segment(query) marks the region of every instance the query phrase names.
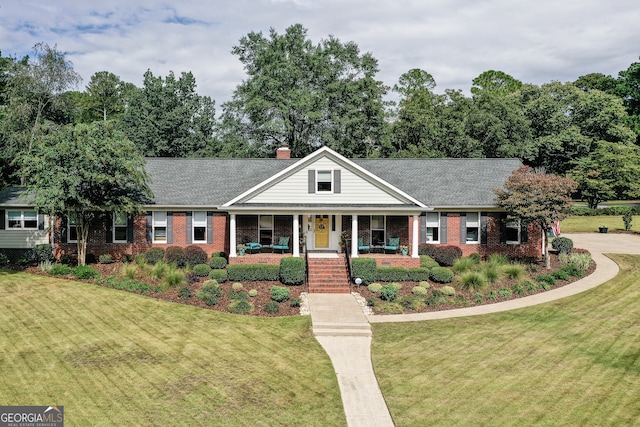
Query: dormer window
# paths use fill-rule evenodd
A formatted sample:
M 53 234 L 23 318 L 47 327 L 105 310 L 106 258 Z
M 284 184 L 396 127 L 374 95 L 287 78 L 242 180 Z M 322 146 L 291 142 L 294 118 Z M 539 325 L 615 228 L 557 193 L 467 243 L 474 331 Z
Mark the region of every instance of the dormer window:
M 341 169 L 325 170 L 320 170 L 308 169 L 308 192 L 311 194 L 315 193 L 332 194 L 337 194 L 341 193 Z

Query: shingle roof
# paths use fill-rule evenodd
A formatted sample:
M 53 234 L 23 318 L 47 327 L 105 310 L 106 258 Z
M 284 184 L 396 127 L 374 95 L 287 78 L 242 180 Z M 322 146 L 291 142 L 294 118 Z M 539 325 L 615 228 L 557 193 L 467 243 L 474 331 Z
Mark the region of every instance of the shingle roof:
M 7 188 L 1 191 L 0 192 L 0 205 L 7 206 L 13 206 L 18 207 L 29 206 L 29 200 L 22 197 L 19 197 L 24 193 L 24 188 L 18 187 L 13 187 L 11 188 Z

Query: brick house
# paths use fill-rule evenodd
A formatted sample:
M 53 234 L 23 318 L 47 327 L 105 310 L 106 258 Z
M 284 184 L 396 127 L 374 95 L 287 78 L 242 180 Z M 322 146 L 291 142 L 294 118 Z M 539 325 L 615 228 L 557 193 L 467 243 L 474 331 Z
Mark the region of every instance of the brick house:
M 276 158 L 265 159 L 181 158 L 148 158 L 146 166 L 154 196 L 153 203 L 145 207 L 146 214 L 140 216 L 106 215 L 95 224 L 87 249 L 88 254 L 137 254 L 151 247 L 200 245 L 207 253 L 223 251 L 229 254 L 230 262 L 274 262 L 271 254 L 280 237 L 289 237 L 288 256 L 301 256 L 305 252 L 341 252 L 341 237 L 357 236 L 369 251 L 359 251 L 357 244 L 349 245 L 350 257 L 374 256 L 381 265 L 419 266 L 418 249 L 420 244 L 453 245 L 460 247 L 464 255 L 500 253 L 513 257 L 539 258 L 544 251 L 541 229 L 506 220 L 506 214 L 495 205 L 494 192 L 521 163 L 518 159 L 349 159 L 324 146 L 303 159 L 291 159 L 287 148 L 279 149 Z M 36 213 L 20 196 L 20 189 L 7 189 L 0 192 L 0 251 L 9 252 L 28 248 L 40 243 L 53 243 L 56 255 L 75 251 L 75 230 L 72 217 L 58 218 L 48 228 L 49 219 Z M 409 256 L 379 254 L 391 237 L 399 238 L 401 245 L 408 247 Z M 261 247 L 248 256 L 238 256 L 237 243 L 255 242 Z

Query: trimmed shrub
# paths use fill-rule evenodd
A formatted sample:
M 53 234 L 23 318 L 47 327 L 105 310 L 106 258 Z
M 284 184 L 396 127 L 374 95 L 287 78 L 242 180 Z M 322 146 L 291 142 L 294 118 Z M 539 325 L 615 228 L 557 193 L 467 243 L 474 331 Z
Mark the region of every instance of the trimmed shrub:
M 72 273 L 73 269 L 69 266 L 65 264 L 55 264 L 57 265 L 53 265 L 49 272 L 49 274 L 54 275 L 67 275 Z
M 274 301 L 278 302 L 282 302 L 287 300 L 289 297 L 290 293 L 288 288 L 280 286 L 272 286 L 270 289 L 271 297 Z
M 430 269 L 434 267 L 438 267 L 439 265 L 431 256 L 427 255 L 420 255 L 420 267 Z
M 374 282 L 376 279 L 377 271 L 377 267 L 376 260 L 372 258 L 356 258 L 352 260 L 352 270 L 353 276 L 357 278 L 361 278 L 364 285 L 367 285 Z
M 98 259 L 100 264 L 110 264 L 114 262 L 113 256 L 110 254 L 101 254 Z
M 165 261 L 170 264 L 174 264 L 178 267 L 182 267 L 186 266 L 187 262 L 184 249 L 178 246 L 170 246 L 166 248 L 165 255 Z
M 223 283 L 227 281 L 228 279 L 228 274 L 227 270 L 222 269 L 220 270 L 215 269 L 210 271 L 208 275 L 209 279 L 215 280 L 219 283 Z
M 194 266 L 198 264 L 206 264 L 208 259 L 206 252 L 199 246 L 195 245 L 191 245 L 184 248 L 184 253 L 186 261 L 188 265 Z
M 408 281 L 407 269 L 403 267 L 377 267 L 376 274 L 376 281 L 386 282 L 403 281 Z
M 216 256 L 211 258 L 209 261 L 209 265 L 211 269 L 222 269 L 226 267 L 227 265 L 227 261 L 224 257 Z
M 416 286 L 412 288 L 412 294 L 418 296 L 426 296 L 428 292 L 429 291 L 425 288 L 421 286 Z
M 440 290 L 441 293 L 446 296 L 454 296 L 455 294 L 455 289 L 451 286 L 443 286 Z
M 454 274 L 451 270 L 445 267 L 435 267 L 430 270 L 429 275 L 430 279 L 438 283 L 449 283 L 453 280 Z
M 179 298 L 184 300 L 187 299 L 191 298 L 192 294 L 192 292 L 190 288 L 185 286 L 180 289 L 178 294 Z
M 432 257 L 437 262 L 442 266 L 453 266 L 455 260 L 462 257 L 462 251 L 459 247 L 450 245 L 446 245 L 442 246 L 436 246 L 436 250 Z
M 254 305 L 245 300 L 235 300 L 228 305 L 228 309 L 231 313 L 238 314 L 245 314 L 250 312 L 254 310 Z
M 419 287 L 420 286 L 426 289 L 429 289 L 431 285 L 430 284 L 429 282 L 425 281 L 420 281 L 419 283 Z
M 33 256 L 36 262 L 50 261 L 56 260 L 53 254 L 52 244 L 39 244 L 34 246 L 33 252 Z
M 223 257 L 228 263 L 228 254 L 222 251 L 215 251 L 217 252 L 213 252 L 211 256 L 212 258 L 215 257 Z
M 258 291 L 256 289 L 252 289 L 248 291 L 248 296 L 251 297 L 256 297 L 258 295 Z
M 481 273 L 477 272 L 467 272 L 460 276 L 458 282 L 459 286 L 463 289 L 470 292 L 485 289 L 488 285 L 488 281 L 485 276 Z
M 368 285 L 368 290 L 373 293 L 379 293 L 382 288 L 382 284 L 375 282 Z
M 279 277 L 281 282 L 286 285 L 300 285 L 304 283 L 305 277 L 305 262 L 304 258 L 296 257 L 286 257 L 281 259 L 279 269 Z
M 236 290 L 240 290 L 243 289 L 243 284 L 239 282 L 234 282 L 232 285 L 232 289 Z
M 302 302 L 300 298 L 294 297 L 290 299 L 290 307 L 294 308 L 296 307 L 300 307 L 301 303 Z
M 84 266 L 79 266 L 74 268 L 72 273 L 76 279 L 90 279 L 101 278 L 101 273 L 94 268 L 85 264 Z
M 278 281 L 280 269 L 279 265 L 261 264 L 231 264 L 233 265 L 228 265 L 227 270 L 229 280 L 242 282 L 251 281 Z M 215 272 L 220 270 L 211 270 Z
M 159 260 L 163 260 L 164 259 L 165 251 L 163 248 L 157 247 L 152 247 L 147 250 L 144 255 L 145 260 L 148 264 L 155 265 Z
M 436 245 L 432 244 L 423 243 L 418 245 L 418 254 L 421 256 L 428 256 L 433 259 L 433 256 L 436 250 Z
M 631 210 L 629 210 L 629 211 L 623 214 L 623 220 L 625 231 L 630 231 L 632 226 L 633 214 Z
M 571 239 L 564 237 L 556 237 L 552 242 L 552 248 L 558 251 L 559 254 L 569 254 L 573 248 L 573 242 Z
M 382 286 L 382 287 L 380 291 L 380 297 L 381 299 L 386 301 L 393 302 L 397 299 L 398 293 L 398 287 L 394 284 L 389 284 Z
M 217 304 L 218 300 L 223 295 L 223 291 L 222 291 L 217 283 L 211 283 L 210 284 L 208 280 L 203 286 L 202 290 L 196 292 L 196 297 L 200 298 L 205 304 L 210 306 Z
M 194 265 L 193 270 L 193 272 L 196 276 L 201 277 L 208 277 L 208 276 L 211 271 L 211 269 L 208 264 L 198 264 Z
M 275 301 L 268 301 L 265 305 L 265 311 L 270 314 L 274 314 L 278 312 L 279 310 L 279 303 Z

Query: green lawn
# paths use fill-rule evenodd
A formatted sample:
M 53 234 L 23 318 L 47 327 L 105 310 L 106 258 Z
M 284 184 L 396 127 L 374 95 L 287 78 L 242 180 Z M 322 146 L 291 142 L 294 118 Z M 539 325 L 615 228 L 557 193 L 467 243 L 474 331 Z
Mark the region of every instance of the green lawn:
M 397 426 L 450 425 L 634 425 L 640 417 L 640 256 L 614 255 L 614 259 L 621 267 L 621 272 L 615 279 L 590 291 L 554 302 L 515 311 L 489 315 L 433 321 L 391 324 L 373 324 L 372 358 L 381 388 Z
M 609 232 L 620 231 L 624 230 L 624 223 L 621 216 L 571 216 L 562 221 L 560 229 L 562 233 L 593 232 L 598 232 L 599 226 L 606 226 L 609 228 Z M 632 225 L 632 231 L 640 232 L 640 216 L 633 216 Z
M 311 333 L 309 317 L 263 318 L 227 315 L 86 284 L 37 276 L 0 271 L 0 402 L 4 405 L 64 405 L 67 425 L 148 425 L 287 426 L 346 425 L 338 384 L 330 360 Z

